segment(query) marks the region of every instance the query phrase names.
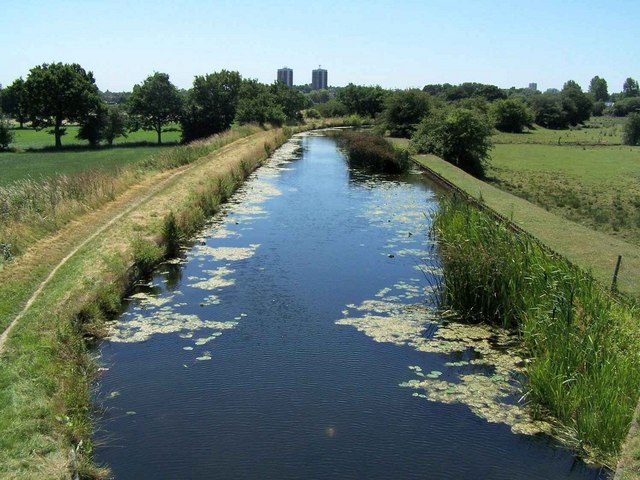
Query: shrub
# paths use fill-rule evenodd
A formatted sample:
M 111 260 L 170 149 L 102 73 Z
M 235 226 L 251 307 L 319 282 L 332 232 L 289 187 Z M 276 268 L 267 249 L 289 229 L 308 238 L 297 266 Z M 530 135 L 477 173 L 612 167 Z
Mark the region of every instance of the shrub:
M 492 128 L 487 118 L 478 112 L 461 108 L 454 108 L 442 110 L 422 120 L 412 138 L 411 143 L 418 153 L 430 153 L 436 155 L 453 164 L 470 174 L 479 177 L 484 176 L 486 162 L 489 157 L 489 152 L 491 145 Z
M 628 117 L 627 121 L 624 128 L 623 143 L 627 145 L 640 145 L 640 113 L 631 113 Z
M 528 107 L 523 101 L 510 98 L 503 100 L 498 100 L 492 104 L 492 115 L 494 122 L 495 128 L 503 132 L 522 133 L 525 127 L 530 127 L 533 121 L 533 115 Z
M 10 143 L 12 143 L 14 138 L 14 133 L 11 129 L 8 121 L 2 117 L 0 117 L 0 150 L 5 150 L 9 148 Z
M 376 134 L 360 132 L 341 132 L 337 135 L 340 141 L 345 148 L 350 166 L 357 168 L 362 168 L 373 172 L 392 173 L 400 173 L 408 168 L 409 162 L 408 153 L 398 150 L 388 141 L 382 137 Z

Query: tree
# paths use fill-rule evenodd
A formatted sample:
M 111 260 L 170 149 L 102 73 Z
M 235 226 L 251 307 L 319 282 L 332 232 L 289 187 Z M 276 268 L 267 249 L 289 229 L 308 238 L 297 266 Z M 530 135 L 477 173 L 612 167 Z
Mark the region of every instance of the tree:
M 125 112 L 121 108 L 116 105 L 111 105 L 107 107 L 106 119 L 102 132 L 102 138 L 107 142 L 109 146 L 112 146 L 114 139 L 121 136 L 126 137 L 127 135 L 127 117 Z
M 315 107 L 318 111 L 322 117 L 326 118 L 341 117 L 347 115 L 347 109 L 345 105 L 340 101 L 336 99 L 332 99 L 325 103 L 315 105 Z
M 597 102 L 606 102 L 609 98 L 608 87 L 607 83 L 605 79 L 598 76 L 594 76 L 590 82 L 589 91 L 593 96 L 594 100 Z
M 593 104 L 592 100 L 583 92 L 581 87 L 574 80 L 569 80 L 564 85 L 560 94 L 562 101 L 563 109 L 566 115 L 567 120 L 570 125 L 576 125 L 590 119 Z
M 160 146 L 163 126 L 171 122 L 179 121 L 182 111 L 182 98 L 176 87 L 169 81 L 169 74 L 156 72 L 148 77 L 141 85 L 135 85 L 128 102 L 131 115 L 135 116 L 144 130 L 154 130 L 157 134 L 157 142 Z
M 628 117 L 627 121 L 624 128 L 623 143 L 627 145 L 640 145 L 640 113 L 631 113 Z
M 77 138 L 87 140 L 92 147 L 97 146 L 101 140 L 105 140 L 110 147 L 113 143 L 114 139 L 120 136 L 126 136 L 127 128 L 127 119 L 123 111 L 117 105 L 108 106 L 103 103 L 81 121 L 80 127 Z
M 379 86 L 358 86 L 351 83 L 339 91 L 337 97 L 345 106 L 348 114 L 356 114 L 364 116 L 374 117 L 384 109 L 384 103 L 386 92 Z
M 0 115 L 0 150 L 6 150 L 13 141 L 14 137 L 14 133 L 11 129 L 8 121 L 4 117 Z
M 563 109 L 560 93 L 546 92 L 534 98 L 532 102 L 535 123 L 543 127 L 551 129 L 563 129 L 568 127 L 568 122 L 566 114 Z
M 499 130 L 505 132 L 518 133 L 522 133 L 525 127 L 530 127 L 533 121 L 533 115 L 528 106 L 523 101 L 513 98 L 509 98 L 504 100 L 498 100 L 492 104 L 491 113 L 495 123 L 495 127 Z
M 623 93 L 625 98 L 632 97 L 636 97 L 640 96 L 640 89 L 637 81 L 630 77 L 625 80 L 623 87 Z
M 620 117 L 625 116 L 631 113 L 640 112 L 640 97 L 631 97 L 625 98 L 616 101 L 612 108 L 613 114 Z
M 239 73 L 235 71 L 220 70 L 222 71 L 195 77 L 192 88 L 189 92 L 187 100 L 187 106 L 181 119 L 182 129 L 182 139 L 186 142 L 199 138 L 203 138 L 228 129 L 235 118 L 242 78 Z
M 381 125 L 384 130 L 388 130 L 391 136 L 409 138 L 415 130 L 416 126 L 425 115 L 429 112 L 430 106 L 430 96 L 421 90 L 413 89 L 396 91 L 387 96 L 385 103 L 385 107 L 381 115 Z
M 80 127 L 77 136 L 78 139 L 87 140 L 91 147 L 97 147 L 102 138 L 102 132 L 106 123 L 106 106 L 101 102 L 95 109 L 84 117 L 80 123 Z
M 61 138 L 65 133 L 63 121 L 79 121 L 95 108 L 100 100 L 92 72 L 87 72 L 79 64 L 70 64 L 54 63 L 37 66 L 31 69 L 24 86 L 26 92 L 28 113 L 33 125 L 38 130 L 52 125 L 56 148 L 61 148 Z
M 302 121 L 302 116 L 301 111 L 311 104 L 302 93 L 280 82 L 275 82 L 269 86 L 270 92 L 274 95 L 276 103 L 280 105 L 285 116 L 286 121 L 290 123 L 297 123 Z
M 419 125 L 411 140 L 413 146 L 419 153 L 429 153 L 437 155 L 467 172 L 478 177 L 484 176 L 486 162 L 489 157 L 489 152 L 492 146 L 490 140 L 492 133 L 492 128 L 488 119 L 477 111 L 459 108 L 443 109 L 432 115 L 425 117 Z
M 1 95 L 1 110 L 6 114 L 13 117 L 20 124 L 20 128 L 23 128 L 25 123 L 28 119 L 27 98 L 25 86 L 25 82 L 22 78 L 18 78 L 9 86 L 2 90 Z
M 279 105 L 274 94 L 267 85 L 262 84 L 254 79 L 244 79 L 240 89 L 238 105 L 235 120 L 239 123 L 257 123 L 262 125 L 268 123 L 280 125 L 286 121 L 286 116 L 281 105 Z

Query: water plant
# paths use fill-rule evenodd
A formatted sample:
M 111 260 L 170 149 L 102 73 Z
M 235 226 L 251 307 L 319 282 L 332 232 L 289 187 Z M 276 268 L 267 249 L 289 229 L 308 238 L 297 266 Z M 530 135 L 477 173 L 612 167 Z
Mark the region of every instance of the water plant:
M 539 415 L 549 414 L 560 422 L 563 436 L 569 437 L 575 447 L 607 464 L 613 464 L 631 422 L 640 386 L 640 331 L 637 326 L 639 313 L 637 306 L 627 299 L 614 297 L 588 274 L 552 252 L 526 234 L 512 230 L 509 225 L 458 197 L 443 198 L 440 210 L 434 214 L 433 232 L 438 237 L 443 273 L 439 296 L 442 308 L 454 310 L 470 321 L 496 323 L 518 330 L 527 358 L 526 364 L 527 383 L 525 398 Z
M 381 136 L 368 132 L 361 132 L 341 131 L 334 134 L 337 138 L 347 153 L 348 160 L 351 167 L 362 168 L 372 172 L 389 173 L 400 173 L 406 170 L 409 165 L 409 160 L 408 153 L 403 150 L 397 149 L 387 140 Z

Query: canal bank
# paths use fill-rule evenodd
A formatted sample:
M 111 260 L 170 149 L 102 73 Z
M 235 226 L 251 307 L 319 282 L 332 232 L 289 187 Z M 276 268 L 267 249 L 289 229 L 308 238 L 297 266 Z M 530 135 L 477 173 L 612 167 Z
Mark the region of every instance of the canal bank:
M 93 410 L 90 397 L 95 364 L 83 338 L 89 340 L 103 331 L 100 321 L 107 312 L 118 310 L 121 291 L 127 287 L 136 253 L 133 243 L 154 242 L 160 240 L 162 219 L 170 209 L 177 213 L 193 193 L 220 179 L 226 185 L 235 185 L 257 164 L 287 138 L 281 130 L 264 131 L 226 146 L 202 159 L 173 171 L 164 172 L 138 185 L 103 209 L 84 216 L 60 234 L 38 245 L 5 274 L 12 273 L 17 285 L 23 275 L 26 283 L 48 265 L 35 266 L 33 272 L 27 269 L 29 259 L 46 258 L 49 251 L 61 252 L 60 259 L 80 246 L 76 253 L 65 260 L 24 313 L 7 338 L 0 360 L 0 380 L 2 400 L 0 404 L 0 475 L 4 478 L 69 478 L 69 467 L 85 475 L 102 475 L 90 461 L 93 451 L 90 440 L 94 428 L 90 420 Z M 108 225 L 99 235 L 92 236 L 102 225 Z

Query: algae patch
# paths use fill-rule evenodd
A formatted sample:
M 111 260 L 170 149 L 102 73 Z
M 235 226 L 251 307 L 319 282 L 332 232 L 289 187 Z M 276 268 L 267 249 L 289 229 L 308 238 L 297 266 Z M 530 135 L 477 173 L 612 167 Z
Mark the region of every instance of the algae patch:
M 407 299 L 418 293 L 412 284 L 398 282 L 393 288 L 383 289 L 376 296 L 380 299 L 363 301 L 360 305 L 349 305 L 343 312 L 344 318 L 337 321 L 337 325 L 349 325 L 378 342 L 409 346 L 420 352 L 442 354 L 450 357 L 449 361 L 443 363 L 443 371 L 434 369 L 426 372 L 419 366 L 408 367 L 417 378 L 404 382 L 400 386 L 417 390 L 413 395 L 433 402 L 466 404 L 473 413 L 489 422 L 508 424 L 514 433 L 531 434 L 551 432 L 551 426 L 546 422 L 533 420 L 527 408 L 514 400 L 521 396 L 521 386 L 518 380 L 522 378 L 524 361 L 516 352 L 495 349 L 495 345 L 508 345 L 513 343 L 513 335 L 506 330 L 486 325 L 473 325 L 454 322 L 443 322 L 433 309 L 421 304 L 403 304 L 388 300 L 393 297 L 383 296 L 396 290 L 403 290 Z M 447 381 L 441 378 L 446 373 Z

